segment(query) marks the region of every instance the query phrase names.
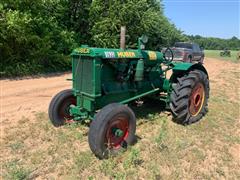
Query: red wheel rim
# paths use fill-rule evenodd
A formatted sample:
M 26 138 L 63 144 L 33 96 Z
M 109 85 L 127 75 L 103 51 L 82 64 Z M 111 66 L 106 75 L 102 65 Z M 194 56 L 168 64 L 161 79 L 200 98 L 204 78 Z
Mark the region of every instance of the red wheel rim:
M 205 92 L 204 87 L 202 83 L 198 83 L 193 89 L 189 100 L 189 111 L 192 116 L 197 116 L 201 110 L 202 108 L 205 96 Z
M 70 105 L 76 105 L 76 99 L 75 97 L 71 97 L 69 98 L 68 98 L 63 101 L 59 110 L 59 115 L 62 120 L 66 123 L 70 123 L 73 122 L 73 116 L 71 116 L 69 111 L 70 109 Z
M 121 147 L 127 138 L 129 134 L 129 119 L 125 114 L 121 114 L 114 117 L 109 123 L 107 127 L 106 133 L 105 142 L 109 148 L 117 149 Z M 117 135 L 117 132 L 121 132 L 121 135 Z

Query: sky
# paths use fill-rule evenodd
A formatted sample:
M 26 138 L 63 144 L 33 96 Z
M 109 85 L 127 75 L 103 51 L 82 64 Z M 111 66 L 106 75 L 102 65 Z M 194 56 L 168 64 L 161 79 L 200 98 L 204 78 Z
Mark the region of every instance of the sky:
M 200 35 L 206 37 L 213 37 L 226 38 L 224 39 L 230 38 L 234 36 L 240 38 L 240 0 L 163 0 L 165 15 L 169 18 L 171 22 L 175 24 L 178 29 L 182 30 L 185 34 L 192 35 Z

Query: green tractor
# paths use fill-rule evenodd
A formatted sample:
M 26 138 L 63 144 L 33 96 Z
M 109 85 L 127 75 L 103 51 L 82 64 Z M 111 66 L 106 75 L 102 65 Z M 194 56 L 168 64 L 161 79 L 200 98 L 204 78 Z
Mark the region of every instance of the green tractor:
M 72 59 L 72 89 L 63 90 L 56 95 L 52 100 L 49 106 L 49 117 L 53 125 L 57 127 L 75 121 L 80 123 L 90 119 L 90 129 L 88 135 L 89 146 L 92 151 L 98 158 L 103 159 L 116 154 L 135 142 L 136 120 L 135 114 L 128 104 L 139 99 L 155 99 L 164 101 L 167 107 L 169 107 L 172 113 L 173 120 L 179 124 L 186 125 L 199 121 L 207 112 L 207 107 L 209 95 L 209 79 L 207 71 L 202 64 L 182 63 L 183 62 L 173 63 L 173 53 L 169 48 L 163 53 L 144 49 L 148 39 L 143 35 L 138 41 L 138 49 L 115 49 L 95 48 L 84 45 L 74 50 L 71 55 Z M 172 76 L 168 79 L 166 75 L 168 71 L 172 71 Z M 164 57 L 165 53 L 172 54 L 172 56 Z
M 231 51 L 227 49 L 224 49 L 224 50 L 220 52 L 220 56 L 223 57 L 231 57 Z

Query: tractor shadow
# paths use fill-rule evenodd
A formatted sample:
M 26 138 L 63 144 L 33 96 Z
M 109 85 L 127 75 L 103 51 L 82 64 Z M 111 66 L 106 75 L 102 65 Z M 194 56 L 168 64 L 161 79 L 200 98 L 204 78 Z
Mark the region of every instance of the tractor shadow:
M 152 99 L 153 100 L 149 100 L 142 102 L 144 103 L 140 105 L 136 104 L 130 104 L 129 106 L 134 112 L 137 119 L 142 119 L 147 121 L 152 119 L 152 117 L 158 115 L 162 113 L 170 112 L 171 111 L 166 108 L 166 103 L 163 101 L 156 100 Z
M 134 111 L 136 118 L 138 122 L 138 126 L 140 126 L 155 120 L 157 118 L 158 118 L 160 114 L 165 113 L 163 114 L 167 114 L 167 116 L 171 115 L 170 111 L 171 110 L 166 108 L 166 103 L 163 101 L 156 100 L 152 99 L 153 100 L 148 100 L 143 102 L 143 104 L 139 105 L 135 103 L 136 104 L 130 104 L 129 107 Z M 135 140 L 133 144 L 135 144 L 143 138 L 139 137 L 141 136 L 135 135 Z

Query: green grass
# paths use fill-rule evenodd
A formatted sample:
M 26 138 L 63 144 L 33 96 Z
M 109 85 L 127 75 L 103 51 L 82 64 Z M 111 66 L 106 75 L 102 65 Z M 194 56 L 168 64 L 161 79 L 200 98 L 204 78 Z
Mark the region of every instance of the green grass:
M 3 168 L 9 169 L 8 170 L 8 174 L 5 175 L 5 178 L 8 179 L 17 180 L 21 180 L 25 179 L 30 176 L 30 171 L 22 167 L 20 163 L 18 162 L 21 160 L 15 159 L 10 161 L 6 163 L 5 163 Z
M 88 127 L 78 124 L 73 124 L 58 128 L 54 128 L 49 121 L 46 113 L 37 113 L 35 119 L 30 119 L 24 118 L 15 125 L 4 132 L 6 134 L 0 147 L 1 155 L 1 160 L 0 164 L 2 168 L 0 176 L 4 179 L 33 179 L 37 178 L 42 179 L 240 179 L 239 147 L 240 147 L 239 130 L 240 129 L 238 108 L 240 104 L 237 85 L 235 85 L 239 75 L 237 68 L 231 71 L 227 70 L 220 73 L 218 77 L 226 83 L 219 89 L 220 83 L 216 80 L 210 82 L 211 87 L 209 105 L 209 113 L 199 122 L 189 126 L 183 126 L 176 124 L 171 121 L 171 117 L 167 113 L 161 112 L 161 108 L 155 104 L 150 104 L 134 109 L 138 118 L 136 135 L 138 136 L 138 141 L 134 146 L 129 148 L 126 152 L 122 152 L 119 156 L 105 160 L 98 160 L 91 152 L 88 145 L 87 137 Z
M 240 60 L 237 60 L 237 55 L 238 51 L 231 51 L 231 57 L 221 57 L 220 54 L 221 50 L 204 50 L 206 58 L 207 57 L 215 58 L 219 59 L 226 60 L 234 62 L 239 62 Z

